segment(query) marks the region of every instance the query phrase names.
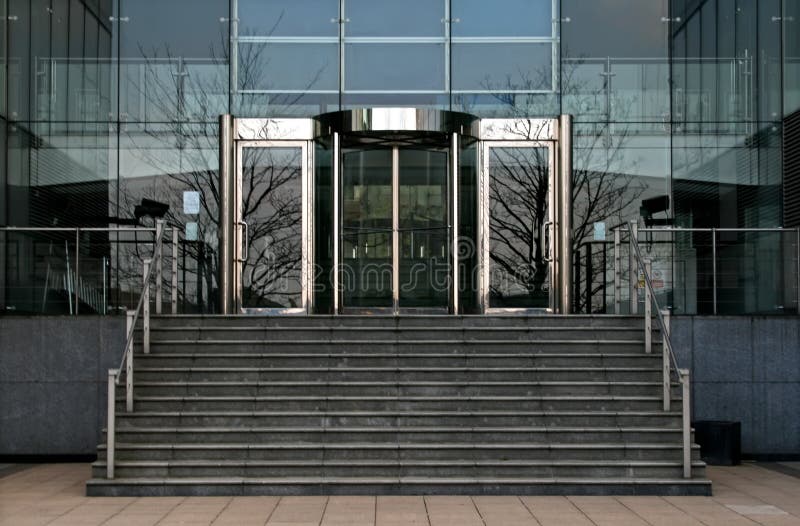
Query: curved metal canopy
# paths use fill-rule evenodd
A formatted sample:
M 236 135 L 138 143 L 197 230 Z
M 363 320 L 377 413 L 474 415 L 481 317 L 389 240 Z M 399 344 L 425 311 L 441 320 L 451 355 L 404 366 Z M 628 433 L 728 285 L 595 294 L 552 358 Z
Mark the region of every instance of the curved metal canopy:
M 442 110 L 418 108 L 363 108 L 326 113 L 314 117 L 314 137 L 329 136 L 333 133 L 375 135 L 414 132 L 449 134 L 456 133 L 478 138 L 480 134 L 480 119 L 472 114 Z

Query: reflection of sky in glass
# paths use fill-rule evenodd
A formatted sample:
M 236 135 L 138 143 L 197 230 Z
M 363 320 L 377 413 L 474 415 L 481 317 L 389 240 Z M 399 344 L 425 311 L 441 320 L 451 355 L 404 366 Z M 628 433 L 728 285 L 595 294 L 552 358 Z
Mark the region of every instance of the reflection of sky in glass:
M 562 0 L 562 18 L 569 18 L 570 22 L 561 25 L 563 56 L 578 57 L 584 56 L 591 57 L 611 56 L 616 57 L 667 57 L 667 34 L 668 24 L 662 22 L 661 18 L 667 16 L 667 0 Z

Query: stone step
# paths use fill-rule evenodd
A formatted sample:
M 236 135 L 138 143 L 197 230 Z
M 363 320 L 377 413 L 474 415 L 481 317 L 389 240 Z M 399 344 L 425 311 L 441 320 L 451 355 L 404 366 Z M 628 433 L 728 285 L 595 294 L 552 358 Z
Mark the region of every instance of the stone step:
M 682 474 L 682 464 L 677 461 L 582 460 L 360 460 L 349 459 L 345 460 L 220 460 L 120 461 L 114 465 L 117 476 L 125 478 L 168 478 L 189 477 L 196 478 L 219 477 L 453 477 L 459 478 L 480 476 L 499 477 L 581 477 L 604 478 L 634 477 L 651 478 L 679 478 Z M 102 477 L 105 473 L 106 465 L 105 461 L 96 461 L 92 467 L 93 477 Z M 702 477 L 705 473 L 705 464 L 700 460 L 692 465 L 693 476 Z
M 169 427 L 141 427 L 116 429 L 117 441 L 132 443 L 169 442 L 178 443 L 228 443 L 232 442 L 257 443 L 382 442 L 393 440 L 399 443 L 425 442 L 432 443 L 467 441 L 477 443 L 493 442 L 506 443 L 535 442 L 543 444 L 555 442 L 571 444 L 601 442 L 623 442 L 646 443 L 667 442 L 681 443 L 681 430 L 677 428 L 649 427 L 564 427 L 560 426 L 538 427 L 475 427 L 441 426 L 411 427 L 385 426 L 380 428 L 366 427 L 347 427 L 327 428 L 319 426 L 313 427 L 243 427 L 173 426 Z
M 476 411 L 491 410 L 550 411 L 588 410 L 601 411 L 654 411 L 663 406 L 659 387 L 652 387 L 652 395 L 628 395 L 602 394 L 578 396 L 560 395 L 498 396 L 474 396 L 467 398 L 460 396 L 434 396 L 404 397 L 390 396 L 381 397 L 349 396 L 279 396 L 238 398 L 234 397 L 177 397 L 154 397 L 146 398 L 134 396 L 134 411 L 141 411 L 379 411 L 384 410 L 407 411 Z M 124 402 L 120 401 L 117 408 L 121 412 L 124 408 Z M 677 408 L 681 404 L 676 400 Z
M 293 339 L 277 340 L 227 338 L 223 339 L 161 339 L 151 338 L 151 352 L 204 353 L 288 353 L 292 352 L 343 353 L 453 353 L 460 354 L 477 352 L 532 353 L 642 353 L 644 349 L 644 339 L 563 339 L 541 340 L 487 339 L 452 339 L 400 340 L 390 339 L 356 340 L 350 339 L 328 340 L 311 339 L 298 337 Z M 654 343 L 653 352 L 660 353 L 660 343 Z
M 616 315 L 572 315 L 568 316 L 554 315 L 458 315 L 424 315 L 359 315 L 334 316 L 328 315 L 294 316 L 199 315 L 152 315 L 151 328 L 220 326 L 229 327 L 258 327 L 281 328 L 308 327 L 352 327 L 356 328 L 369 327 L 421 328 L 428 327 L 585 327 L 597 328 L 610 327 L 644 328 L 642 316 Z
M 247 367 L 316 368 L 363 367 L 562 367 L 571 369 L 593 367 L 649 367 L 661 371 L 662 354 L 641 355 L 611 354 L 585 354 L 579 355 L 559 354 L 505 353 L 487 353 L 477 352 L 468 354 L 442 353 L 339 353 L 335 354 L 314 352 L 294 353 L 177 353 L 159 351 L 148 354 L 135 354 L 134 359 L 135 367 L 206 367 L 236 368 Z
M 583 444 L 538 443 L 441 443 L 437 444 L 421 443 L 374 442 L 366 443 L 215 443 L 211 444 L 195 443 L 157 443 L 116 443 L 116 455 L 119 460 L 271 460 L 314 459 L 318 460 L 373 459 L 435 460 L 460 459 L 486 460 L 523 459 L 556 460 L 682 460 L 682 446 L 677 443 L 623 443 L 619 442 Z M 98 447 L 98 459 L 103 460 L 107 457 L 105 444 Z M 700 447 L 692 445 L 692 460 L 700 460 Z
M 392 326 L 368 327 L 325 327 L 318 326 L 272 327 L 246 326 L 237 327 L 219 326 L 177 327 L 157 327 L 151 327 L 151 338 L 158 340 L 243 340 L 276 341 L 298 339 L 322 342 L 341 340 L 364 341 L 379 341 L 474 340 L 516 340 L 521 341 L 580 340 L 642 340 L 644 336 L 643 328 L 638 327 L 612 326 L 599 328 L 587 327 L 547 327 L 525 326 L 458 327 L 442 326 L 401 328 Z M 136 335 L 141 339 L 141 328 Z
M 87 481 L 86 492 L 88 496 L 203 496 L 212 495 L 225 496 L 248 495 L 412 495 L 429 494 L 452 495 L 686 495 L 711 496 L 711 482 L 704 478 L 634 478 L 630 477 L 608 478 L 529 478 L 493 478 L 480 476 L 465 478 L 434 478 L 412 477 L 356 478 L 314 477 L 306 478 L 198 478 L 116 479 L 94 478 Z
M 242 411 L 171 411 L 119 413 L 117 419 L 117 429 L 134 429 L 138 427 L 173 427 L 182 426 L 203 427 L 316 427 L 320 428 L 385 426 L 410 427 L 439 426 L 457 426 L 466 428 L 531 426 L 604 427 L 651 427 L 678 428 L 681 424 L 680 412 L 631 412 L 625 413 L 603 412 L 532 412 L 507 410 L 474 412 L 454 411 L 430 412 L 404 412 L 398 411 L 352 412 L 313 411 L 309 412 L 265 411 L 252 412 Z
M 662 375 L 653 368 L 618 368 L 517 367 L 313 367 L 134 367 L 134 382 L 193 382 L 212 381 L 216 382 L 233 381 L 270 383 L 285 382 L 327 383 L 332 382 L 376 382 L 391 383 L 414 382 L 450 382 L 466 384 L 477 384 L 485 382 L 565 381 L 601 381 L 608 378 L 609 373 L 622 375 L 626 380 L 635 381 L 641 379 L 652 381 L 660 381 Z
M 143 397 L 159 396 L 180 397 L 236 396 L 241 397 L 270 396 L 393 396 L 397 397 L 412 396 L 507 396 L 520 395 L 524 396 L 579 393 L 583 394 L 650 395 L 660 393 L 662 388 L 661 382 L 585 381 L 559 382 L 477 382 L 473 383 L 453 382 L 227 382 L 136 382 L 136 395 Z M 678 384 L 674 383 L 673 387 L 676 395 Z

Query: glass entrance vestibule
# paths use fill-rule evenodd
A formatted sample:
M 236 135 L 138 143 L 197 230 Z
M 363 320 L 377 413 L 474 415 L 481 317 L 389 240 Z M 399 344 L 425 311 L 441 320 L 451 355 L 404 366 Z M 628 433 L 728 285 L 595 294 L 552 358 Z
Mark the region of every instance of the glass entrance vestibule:
M 219 213 L 220 301 L 222 313 L 301 314 L 474 314 L 498 312 L 570 312 L 571 303 L 571 117 L 551 119 L 481 119 L 465 113 L 409 108 L 378 108 L 341 111 L 320 115 L 312 119 L 243 119 L 224 114 L 220 120 L 220 209 Z

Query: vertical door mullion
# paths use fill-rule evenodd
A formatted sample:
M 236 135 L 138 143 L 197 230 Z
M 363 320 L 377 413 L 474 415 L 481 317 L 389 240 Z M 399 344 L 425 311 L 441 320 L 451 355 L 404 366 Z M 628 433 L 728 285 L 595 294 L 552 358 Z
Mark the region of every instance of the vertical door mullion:
M 310 234 L 309 230 L 311 222 L 308 216 L 309 212 L 312 208 L 309 206 L 310 188 L 308 184 L 309 174 L 309 162 L 310 150 L 309 143 L 305 143 L 301 148 L 301 225 L 301 303 L 303 311 L 308 315 L 310 312 L 310 299 L 309 274 L 310 248 L 309 244 Z
M 448 178 L 451 185 L 450 198 L 452 202 L 450 219 L 452 226 L 449 232 L 451 239 L 451 261 L 452 267 L 451 276 L 452 276 L 450 300 L 452 302 L 450 312 L 455 315 L 459 314 L 459 296 L 458 292 L 459 284 L 459 261 L 458 251 L 459 247 L 458 210 L 458 176 L 459 154 L 459 135 L 453 132 L 451 143 L 450 168 L 450 173 Z
M 393 310 L 394 314 L 399 314 L 399 288 L 400 284 L 399 263 L 400 259 L 399 248 L 399 167 L 399 149 L 396 145 L 392 151 L 392 284 Z
M 333 137 L 333 150 L 332 154 L 333 164 L 333 233 L 333 270 L 332 274 L 333 300 L 333 310 L 334 314 L 338 314 L 340 310 L 340 237 L 342 233 L 340 222 L 340 173 L 341 157 L 340 138 L 338 132 L 334 132 Z

